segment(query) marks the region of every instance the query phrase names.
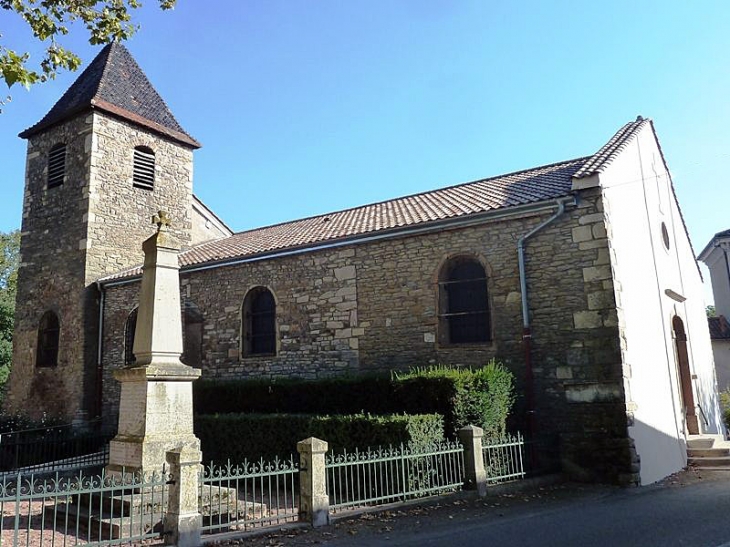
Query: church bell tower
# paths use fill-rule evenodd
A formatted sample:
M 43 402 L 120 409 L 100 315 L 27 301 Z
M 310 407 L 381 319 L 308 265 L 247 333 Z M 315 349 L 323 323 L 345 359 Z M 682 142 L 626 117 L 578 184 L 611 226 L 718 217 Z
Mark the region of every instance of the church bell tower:
M 175 221 L 174 235 L 185 247 L 191 245 L 193 151 L 201 145 L 184 131 L 126 48 L 118 42 L 106 45 L 43 119 L 19 135 L 28 141 L 13 351 L 13 364 L 4 404 L 6 412 L 24 414 L 37 419 L 44 415 L 68 421 L 93 418 L 99 413 L 97 392 L 100 388 L 99 332 L 100 296 L 95 283 L 100 278 L 140 264 L 143 259 L 141 243 L 149 236 L 149 221 L 155 212 L 164 208 Z M 130 312 L 137 304 L 130 302 Z

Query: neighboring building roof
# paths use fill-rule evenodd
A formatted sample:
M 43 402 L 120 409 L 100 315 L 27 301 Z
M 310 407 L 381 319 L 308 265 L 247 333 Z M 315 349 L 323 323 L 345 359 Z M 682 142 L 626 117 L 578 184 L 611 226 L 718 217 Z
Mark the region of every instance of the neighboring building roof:
M 20 137 L 27 138 L 43 130 L 88 110 L 98 109 L 144 127 L 194 148 L 199 148 L 200 144 L 185 132 L 127 49 L 119 43 L 114 42 L 105 46 L 65 93 L 44 117 L 36 124 L 20 133 Z
M 575 178 L 585 178 L 604 171 L 626 147 L 646 124 L 651 124 L 651 120 L 638 116 L 636 120 L 626 124 L 597 152 L 589 159 L 575 175 Z
M 730 238 L 730 229 L 718 232 L 713 237 L 707 244 L 698 256 L 698 259 L 704 261 L 709 257 L 710 251 L 714 248 L 717 241 L 721 239 Z
M 724 316 L 717 317 L 708 317 L 708 322 L 711 340 L 730 340 L 730 326 Z
M 237 233 L 230 237 L 203 243 L 179 254 L 179 261 L 182 268 L 272 253 L 286 249 L 303 248 L 366 236 L 377 233 L 463 217 L 570 196 L 573 174 L 586 162 L 585 157 L 495 177 L 345 210 Z M 142 269 L 138 267 L 101 279 L 102 283 L 116 279 L 139 275 Z

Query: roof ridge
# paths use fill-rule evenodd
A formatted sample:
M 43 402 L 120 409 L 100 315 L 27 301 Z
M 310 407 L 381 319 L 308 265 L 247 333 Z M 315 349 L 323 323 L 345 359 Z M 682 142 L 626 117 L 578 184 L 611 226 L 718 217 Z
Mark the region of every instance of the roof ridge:
M 575 173 L 574 177 L 578 179 L 588 177 L 604 171 L 628 145 L 645 125 L 651 125 L 651 119 L 638 116 L 636 120 L 625 124 L 595 153 L 589 159 L 582 168 Z
M 234 237 L 239 235 L 266 229 L 274 228 L 285 225 L 312 220 L 322 217 L 350 212 L 402 200 L 419 197 L 426 195 L 484 182 L 488 182 L 507 177 L 520 175 L 532 171 L 570 164 L 590 158 L 592 156 L 585 156 L 568 160 L 556 162 L 480 179 L 459 183 L 452 185 L 433 189 L 374 202 L 333 211 L 311 215 L 306 217 L 293 219 L 272 224 L 235 232 L 229 237 Z M 192 249 L 207 244 L 205 242 L 190 248 Z

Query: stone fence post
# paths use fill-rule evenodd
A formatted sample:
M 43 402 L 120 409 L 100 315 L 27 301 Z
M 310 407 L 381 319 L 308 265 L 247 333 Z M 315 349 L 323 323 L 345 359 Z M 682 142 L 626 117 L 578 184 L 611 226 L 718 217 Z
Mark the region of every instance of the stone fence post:
M 199 450 L 189 447 L 185 447 L 167 452 L 166 459 L 170 466 L 169 470 L 172 480 L 169 491 L 167 512 L 164 517 L 165 544 L 180 547 L 199 547 L 201 543 L 202 516 L 199 511 L 198 501 L 200 493 L 199 484 L 202 455 Z
M 476 490 L 480 497 L 485 497 L 487 492 L 486 483 L 486 474 L 483 457 L 482 448 L 483 429 L 471 425 L 463 428 L 458 431 L 458 437 L 464 448 L 464 459 L 465 467 L 464 488 L 470 490 Z
M 300 455 L 300 497 L 299 520 L 311 523 L 313 527 L 323 526 L 329 524 L 329 499 L 326 489 L 325 453 L 328 449 L 328 442 L 313 437 L 297 442 L 297 449 Z

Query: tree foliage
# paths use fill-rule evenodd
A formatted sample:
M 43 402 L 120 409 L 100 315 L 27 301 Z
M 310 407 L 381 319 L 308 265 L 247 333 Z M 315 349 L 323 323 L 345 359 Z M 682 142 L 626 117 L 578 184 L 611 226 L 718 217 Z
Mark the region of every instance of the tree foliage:
M 20 232 L 17 230 L 7 233 L 0 232 L 0 384 L 4 384 L 9 374 L 12 356 L 12 341 L 16 286 L 17 282 L 17 272 L 19 261 Z
M 60 44 L 59 39 L 69 33 L 70 27 L 74 24 L 82 24 L 88 33 L 90 44 L 94 45 L 126 40 L 138 30 L 138 26 L 132 22 L 132 12 L 141 7 L 141 0 L 0 0 L 0 8 L 18 15 L 23 19 L 37 39 L 48 44 L 43 58 L 38 62 L 32 64 L 29 53 L 0 44 L 0 75 L 9 88 L 17 83 L 29 88 L 33 84 L 53 79 L 60 70 L 77 70 L 81 64 L 81 59 L 74 53 Z M 174 7 L 176 0 L 156 0 L 162 10 L 168 10 Z

